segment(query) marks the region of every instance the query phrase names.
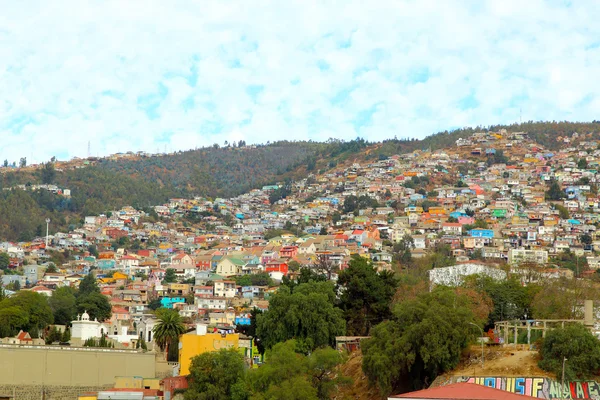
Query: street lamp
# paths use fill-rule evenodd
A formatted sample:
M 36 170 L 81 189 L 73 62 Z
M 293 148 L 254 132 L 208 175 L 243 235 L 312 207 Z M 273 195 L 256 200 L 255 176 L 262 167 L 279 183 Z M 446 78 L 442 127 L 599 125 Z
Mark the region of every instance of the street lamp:
M 47 229 L 46 234 L 45 246 L 46 250 L 48 246 L 49 232 L 49 224 L 51 220 L 48 218 L 46 218 Z
M 481 330 L 481 336 L 480 341 L 481 341 L 482 359 L 482 369 L 484 369 L 484 344 L 483 340 L 484 334 L 483 329 L 478 325 L 474 323 L 470 322 L 467 323 L 476 327 L 480 330 Z
M 564 389 L 565 369 L 565 366 L 567 359 L 565 356 L 563 359 L 562 367 L 562 371 L 561 388 L 561 399 L 564 399 L 565 390 Z

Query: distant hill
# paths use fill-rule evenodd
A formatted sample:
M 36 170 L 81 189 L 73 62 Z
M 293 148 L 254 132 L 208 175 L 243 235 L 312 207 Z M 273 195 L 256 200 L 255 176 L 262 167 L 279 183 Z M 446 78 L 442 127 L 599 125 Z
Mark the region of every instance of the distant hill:
M 113 160 L 102 159 L 94 166 L 57 172 L 53 182 L 61 187 L 71 189 L 73 197 L 69 199 L 44 191 L 3 190 L 0 194 L 0 239 L 27 240 L 45 231 L 45 218 L 52 218 L 54 229 L 64 231 L 79 225 L 83 216 L 105 212 L 129 205 L 141 208 L 163 203 L 170 197 L 190 196 L 231 197 L 268 184 L 304 178 L 310 173 L 321 173 L 345 162 L 364 162 L 388 157 L 392 155 L 427 149 L 435 150 L 452 146 L 457 139 L 467 137 L 475 132 L 504 130 L 528 132 L 530 138 L 553 151 L 565 145 L 558 137 L 570 137 L 577 131 L 580 140 L 600 140 L 600 120 L 587 123 L 557 122 L 528 122 L 520 124 L 467 128 L 441 132 L 422 139 L 392 139 L 372 143 L 360 138 L 349 141 L 329 140 L 325 142 L 299 141 L 281 141 L 264 145 L 233 147 L 209 147 L 156 157 L 127 157 Z M 18 184 L 39 184 L 42 178 L 41 172 L 17 170 L 0 174 L 0 188 L 11 188 Z

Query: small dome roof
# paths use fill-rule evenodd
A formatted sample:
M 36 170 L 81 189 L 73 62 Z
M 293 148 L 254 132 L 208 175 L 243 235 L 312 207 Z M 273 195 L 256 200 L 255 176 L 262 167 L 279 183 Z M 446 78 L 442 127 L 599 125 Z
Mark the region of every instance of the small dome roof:
M 85 310 L 81 317 L 81 320 L 85 321 L 89 321 L 90 318 L 88 312 L 87 314 L 87 310 Z

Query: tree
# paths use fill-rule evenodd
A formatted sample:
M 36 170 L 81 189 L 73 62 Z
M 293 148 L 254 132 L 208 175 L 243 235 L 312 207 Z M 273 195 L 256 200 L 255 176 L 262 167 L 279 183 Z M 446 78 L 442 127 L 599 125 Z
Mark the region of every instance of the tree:
M 9 253 L 1 252 L 0 253 L 0 270 L 7 270 L 10 264 L 10 258 L 8 254 Z
M 0 305 L 0 337 L 10 337 L 15 335 L 18 331 L 24 327 L 26 327 L 29 321 L 28 314 L 21 307 L 15 306 L 3 305 L 4 300 Z
M 513 278 L 502 280 L 498 280 L 485 276 L 480 276 L 476 275 L 466 280 L 465 286 L 487 294 L 492 300 L 494 307 L 489 316 L 488 322 L 488 326 L 493 325 L 496 321 L 524 319 L 526 315 L 532 317 L 532 312 L 531 305 L 534 297 L 539 290 L 539 286 L 533 285 L 523 286 L 518 278 Z
M 239 400 L 246 399 L 247 395 L 244 381 L 246 372 L 243 356 L 235 349 L 222 349 L 216 352 L 206 352 L 194 357 L 192 360 L 190 368 L 190 382 L 189 387 L 184 396 L 185 400 L 230 400 L 228 399 Z
M 546 200 L 559 201 L 566 197 L 566 195 L 562 190 L 559 184 L 556 180 L 552 180 L 548 189 L 546 192 L 545 196 Z
M 586 159 L 584 158 L 580 158 L 578 161 L 577 165 L 579 169 L 587 169 L 588 167 L 588 163 Z
M 469 339 L 473 337 L 473 330 L 468 324 L 475 318 L 469 308 L 467 299 L 446 288 L 442 288 L 421 295 L 417 298 L 398 304 L 394 312 L 394 318 L 378 325 L 371 330 L 371 338 L 362 341 L 363 361 L 362 367 L 371 384 L 377 386 L 382 395 L 404 388 L 418 389 L 429 384 L 440 374 L 453 368 L 458 364 L 462 350 L 467 346 Z
M 347 379 L 338 372 L 337 368 L 344 360 L 343 354 L 331 348 L 317 349 L 308 356 L 298 353 L 298 343 L 294 340 L 289 340 L 285 342 L 276 344 L 272 349 L 267 352 L 266 361 L 260 368 L 250 371 L 248 378 L 248 385 L 254 399 L 329 399 L 334 388 L 338 385 L 348 383 Z
M 543 280 L 539 291 L 534 297 L 531 306 L 534 318 L 539 319 L 584 319 L 583 311 L 580 306 L 586 299 L 597 301 L 600 297 L 600 293 L 593 283 L 588 280 L 560 278 L 562 279 Z
M 60 342 L 65 343 L 69 342 L 71 338 L 71 334 L 69 329 L 70 328 L 66 327 L 61 336 Z
M 112 308 L 107 297 L 98 292 L 95 292 L 83 295 L 79 294 L 76 299 L 77 314 L 81 314 L 87 312 L 91 320 L 97 319 L 99 321 L 103 321 L 109 319 L 112 312 Z
M 148 303 L 148 307 L 149 309 L 154 311 L 158 309 L 162 306 L 160 299 L 156 298 L 154 299 L 153 299 Z
M 53 317 L 49 306 L 47 297 L 38 293 L 27 291 L 21 291 L 13 296 L 5 300 L 7 304 L 21 307 L 22 309 L 26 311 L 29 317 L 29 323 L 25 330 L 28 330 L 35 326 L 40 330 L 46 328 L 49 324 L 53 323 Z
M 76 312 L 76 299 L 74 291 L 71 287 L 61 287 L 56 289 L 51 297 L 49 297 L 48 301 L 54 317 L 54 323 L 61 325 L 69 325 L 74 320 Z
M 177 281 L 177 277 L 173 268 L 167 268 L 165 273 L 164 278 L 162 282 L 164 284 L 169 283 L 173 283 Z
M 165 309 L 158 314 L 158 323 L 153 327 L 154 339 L 159 348 L 164 351 L 169 345 L 178 343 L 179 336 L 185 332 L 185 327 L 182 319 L 177 310 Z
M 580 239 L 581 243 L 584 244 L 588 245 L 592 244 L 593 239 L 592 238 L 589 234 L 586 233 L 582 235 L 581 234 Z
M 349 263 L 349 267 L 340 273 L 338 280 L 342 292 L 340 300 L 340 306 L 344 312 L 348 335 L 361 336 L 368 336 L 371 328 L 391 316 L 390 305 L 399 282 L 391 272 L 377 272 L 371 262 L 359 256 L 355 256 Z
M 555 204 L 554 208 L 559 212 L 559 217 L 562 219 L 569 219 L 570 217 L 570 215 L 568 209 L 562 205 L 558 204 Z
M 301 265 L 298 261 L 294 260 L 293 260 L 288 263 L 288 269 L 293 272 L 295 272 L 299 271 L 302 266 Z
M 547 333 L 540 350 L 541 359 L 539 363 L 540 368 L 553 373 L 561 377 L 564 357 L 568 360 L 565 364 L 564 374 L 567 381 L 591 379 L 600 368 L 600 341 L 592 334 L 588 328 L 583 325 L 578 323 L 574 323 L 561 328 L 554 329 Z
M 19 163 L 19 167 L 22 168 L 26 167 L 27 163 L 27 161 L 26 157 L 21 157 Z
M 327 280 L 331 280 L 334 273 L 337 273 L 339 270 L 339 265 L 328 257 L 329 256 L 322 254 L 317 255 L 317 260 L 313 267 L 314 270 L 319 274 L 326 276 Z
M 48 273 L 56 273 L 57 271 L 56 265 L 53 263 L 49 263 L 47 267 L 45 272 Z
M 53 162 L 49 162 L 44 164 L 43 168 L 41 170 L 41 179 L 43 184 L 49 184 L 53 183 L 56 177 L 56 173 Z
M 100 293 L 100 290 L 95 278 L 92 273 L 87 274 L 80 282 L 79 287 L 78 296 L 84 296 L 91 293 Z
M 411 251 L 414 247 L 414 239 L 408 234 L 403 236 L 403 238 L 393 246 L 394 256 L 395 260 L 400 262 L 403 266 L 410 265 L 412 261 L 412 255 Z
M 62 335 L 60 331 L 58 330 L 56 326 L 53 326 L 48 333 L 48 334 L 45 339 L 45 342 L 47 345 L 55 342 L 59 342 L 61 339 Z
M 330 282 L 310 282 L 298 285 L 292 290 L 287 286 L 281 286 L 277 293 L 273 294 L 270 299 L 269 308 L 264 314 L 257 316 L 257 336 L 268 350 L 276 344 L 294 338 L 307 352 L 326 345 L 334 345 L 336 336 L 344 334 L 345 326 L 342 310 L 334 306 L 335 296 L 334 285 Z

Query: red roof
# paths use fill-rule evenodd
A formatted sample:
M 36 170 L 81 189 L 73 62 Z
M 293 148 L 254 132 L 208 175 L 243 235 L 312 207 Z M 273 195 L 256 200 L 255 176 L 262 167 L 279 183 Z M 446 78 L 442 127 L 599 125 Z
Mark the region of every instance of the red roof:
M 513 393 L 499 389 L 489 387 L 472 383 L 457 383 L 449 385 L 431 388 L 413 392 L 392 396 L 390 398 L 430 399 L 434 400 L 441 399 L 472 400 L 515 400 L 534 399 L 532 397 Z

